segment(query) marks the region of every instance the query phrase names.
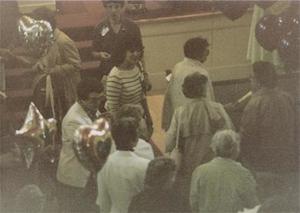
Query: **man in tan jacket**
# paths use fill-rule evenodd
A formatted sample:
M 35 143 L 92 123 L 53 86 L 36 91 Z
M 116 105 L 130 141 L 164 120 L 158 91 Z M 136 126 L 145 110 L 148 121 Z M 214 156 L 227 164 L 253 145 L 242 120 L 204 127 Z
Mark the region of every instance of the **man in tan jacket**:
M 54 36 L 54 41 L 52 45 L 49 49 L 46 55 L 41 57 L 33 67 L 38 74 L 34 83 L 34 100 L 38 108 L 41 110 L 45 117 L 55 117 L 60 122 L 65 114 L 73 103 L 76 101 L 76 87 L 80 79 L 80 67 L 81 62 L 78 49 L 76 47 L 74 41 L 70 39 L 67 35 L 56 27 L 55 15 L 53 11 L 45 7 L 41 7 L 33 11 L 32 16 L 35 20 L 44 20 L 49 22 L 52 28 Z M 47 83 L 47 79 L 50 75 L 53 89 L 53 93 L 50 92 L 49 83 Z

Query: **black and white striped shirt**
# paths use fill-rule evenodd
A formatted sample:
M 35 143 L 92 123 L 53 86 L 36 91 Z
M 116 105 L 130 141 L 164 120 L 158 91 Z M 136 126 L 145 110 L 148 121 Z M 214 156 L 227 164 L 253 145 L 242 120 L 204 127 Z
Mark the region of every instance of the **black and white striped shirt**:
M 106 86 L 107 109 L 111 112 L 116 112 L 122 105 L 127 104 L 140 104 L 143 98 L 143 92 L 141 82 L 141 74 L 139 68 L 135 67 L 131 70 L 122 70 L 116 67 L 114 67 L 111 71 L 107 79 Z

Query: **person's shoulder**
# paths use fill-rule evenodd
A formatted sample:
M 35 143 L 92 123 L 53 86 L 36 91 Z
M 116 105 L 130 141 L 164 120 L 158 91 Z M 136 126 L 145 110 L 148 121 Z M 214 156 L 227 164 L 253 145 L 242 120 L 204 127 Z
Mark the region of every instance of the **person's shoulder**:
M 63 45 L 67 44 L 74 43 L 74 42 L 67 34 L 60 30 L 61 29 L 56 28 L 55 31 L 57 32 L 55 32 L 57 35 L 56 41 L 59 45 Z
M 137 146 L 139 146 L 141 148 L 151 148 L 151 145 L 147 142 L 144 140 L 140 138 L 138 140 Z
M 97 30 L 95 31 L 102 29 L 102 27 L 107 25 L 108 24 L 107 19 L 103 19 L 102 21 L 97 24 L 94 28 L 94 30 Z
M 209 171 L 212 166 L 213 162 L 213 161 L 213 160 L 206 163 L 202 164 L 197 167 L 196 168 L 193 172 L 193 176 L 203 175 L 204 174 L 208 171 Z
M 132 20 L 126 17 L 123 17 L 122 22 L 123 22 L 125 26 L 134 27 L 138 27 L 138 25 Z
M 63 119 L 63 123 L 64 122 L 68 121 L 74 117 L 74 114 L 78 114 L 75 112 L 77 112 L 80 106 L 76 101 L 69 109 Z
M 135 165 L 135 167 L 143 170 L 146 169 L 150 161 L 150 160 L 143 158 L 139 156 L 134 153 L 132 153 L 134 161 L 133 159 L 133 161 Z
M 111 77 L 115 77 L 120 78 L 121 76 L 121 72 L 115 65 L 111 70 L 108 76 L 110 78 Z

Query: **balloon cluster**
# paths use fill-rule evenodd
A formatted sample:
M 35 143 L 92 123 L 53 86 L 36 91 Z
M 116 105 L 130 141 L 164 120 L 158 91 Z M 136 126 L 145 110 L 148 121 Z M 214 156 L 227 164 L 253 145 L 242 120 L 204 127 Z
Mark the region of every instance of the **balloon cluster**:
M 278 15 L 267 15 L 263 17 L 258 21 L 256 25 L 255 32 L 256 38 L 259 44 L 266 50 L 271 51 L 277 49 L 280 56 L 282 60 L 290 70 L 294 70 L 299 68 L 299 37 L 300 21 L 300 17 L 299 13 L 290 12 L 294 10 L 289 9 Z
M 215 7 L 216 9 L 221 11 L 226 17 L 233 21 L 239 18 L 245 14 L 250 5 L 250 2 L 246 1 L 247 2 L 239 1 L 219 1 L 215 2 Z
M 110 125 L 106 118 L 101 118 L 97 120 L 91 125 L 83 125 L 78 128 L 75 133 L 75 139 L 73 145 L 74 150 L 76 155 L 78 159 L 85 168 L 93 172 L 96 172 L 100 170 L 105 162 L 110 152 L 112 144 L 112 139 L 110 131 Z
M 23 125 L 20 130 L 17 130 L 15 134 L 18 136 L 22 136 L 34 139 L 32 140 L 18 140 L 17 146 L 19 147 L 24 155 L 27 167 L 29 168 L 32 163 L 34 157 L 37 153 L 42 151 L 46 146 L 51 145 L 46 143 L 47 140 L 53 142 L 54 136 L 56 132 L 57 128 L 57 123 L 55 119 L 51 118 L 46 121 L 35 105 L 31 102 Z
M 227 0 L 223 1 L 214 1 L 214 7 L 218 10 L 222 12 L 226 17 L 233 21 L 243 16 L 247 11 L 250 6 L 254 3 L 260 7 L 264 9 L 265 9 L 273 5 L 276 1 L 253 1 L 255 2 L 247 1 L 238 1 Z
M 23 16 L 19 19 L 18 24 L 18 31 L 22 41 L 23 41 L 24 45 L 32 55 L 37 56 L 43 56 L 47 52 L 49 48 L 52 44 L 54 40 L 54 37 L 53 30 L 49 22 L 42 20 L 38 21 L 28 16 Z

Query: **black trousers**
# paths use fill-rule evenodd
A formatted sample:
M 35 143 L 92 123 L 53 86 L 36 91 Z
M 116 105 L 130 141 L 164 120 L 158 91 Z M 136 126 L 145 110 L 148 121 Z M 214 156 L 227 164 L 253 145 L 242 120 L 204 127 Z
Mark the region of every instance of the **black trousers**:
M 96 205 L 96 197 L 97 193 L 95 188 L 90 186 L 92 185 L 91 184 L 87 183 L 87 187 L 83 188 L 75 187 L 68 185 L 60 183 L 58 183 L 57 191 L 57 195 L 59 207 L 60 209 L 60 213 L 74 213 L 72 212 L 81 213 L 98 213 L 99 211 L 98 207 Z

